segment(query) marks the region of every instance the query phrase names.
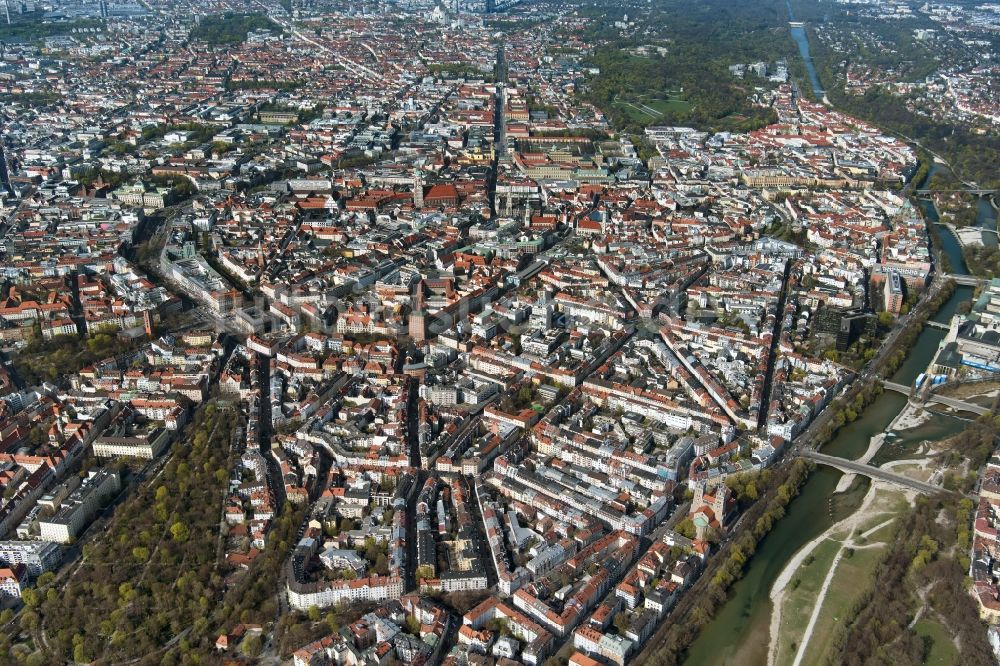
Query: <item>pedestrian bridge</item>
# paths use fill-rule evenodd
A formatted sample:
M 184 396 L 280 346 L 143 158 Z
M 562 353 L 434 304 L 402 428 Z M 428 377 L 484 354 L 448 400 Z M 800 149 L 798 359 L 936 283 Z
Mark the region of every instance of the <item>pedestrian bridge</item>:
M 939 395 L 935 393 L 930 393 L 925 396 L 921 396 L 924 401 L 940 404 L 950 407 L 957 410 L 970 412 L 980 415 L 987 414 L 992 411 L 988 408 L 983 406 L 944 396 Z M 917 397 L 914 392 L 912 387 L 888 381 L 883 381 L 884 388 L 900 393 L 909 397 Z

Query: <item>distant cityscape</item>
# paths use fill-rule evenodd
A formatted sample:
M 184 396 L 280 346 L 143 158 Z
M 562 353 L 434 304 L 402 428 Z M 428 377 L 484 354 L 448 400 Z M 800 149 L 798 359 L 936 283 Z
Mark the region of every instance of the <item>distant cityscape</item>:
M 708 72 L 740 98 L 738 108 L 678 82 L 654 95 L 627 90 L 628 71 L 665 66 L 679 49 L 645 20 L 646 5 L 448 1 L 5 1 L 0 30 L 0 647 L 4 663 L 233 663 L 589 666 L 640 663 L 803 663 L 856 649 L 853 632 L 869 631 L 861 592 L 880 600 L 879 580 L 924 581 L 892 655 L 909 654 L 910 637 L 946 663 L 986 663 L 1000 652 L 1000 462 L 994 452 L 1000 365 L 1000 282 L 987 267 L 997 240 L 995 191 L 989 181 L 958 178 L 961 162 L 809 88 L 780 2 L 774 52 L 725 52 Z M 996 66 L 956 64 L 924 74 L 847 57 L 818 71 L 832 96 L 898 95 L 912 113 L 992 140 L 999 122 Z M 834 468 L 814 530 L 770 578 L 763 661 L 736 650 L 699 661 L 699 647 L 756 550 Z M 806 29 L 821 64 L 856 47 L 883 48 L 887 20 L 934 22 L 904 34 L 930 45 L 956 31 L 969 49 L 1000 20 L 997 7 L 837 2 L 870 22 L 849 33 L 835 20 Z M 913 539 L 897 573 L 892 553 Z M 719 119 L 696 115 L 710 103 Z

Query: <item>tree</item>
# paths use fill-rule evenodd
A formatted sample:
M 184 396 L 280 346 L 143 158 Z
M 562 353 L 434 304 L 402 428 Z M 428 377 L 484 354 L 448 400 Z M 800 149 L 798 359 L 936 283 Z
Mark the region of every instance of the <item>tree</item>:
M 22 628 L 32 631 L 37 628 L 39 619 L 37 612 L 33 610 L 26 610 L 21 615 L 20 619 Z M 22 601 L 23 599 L 23 592 L 22 594 Z
M 182 522 L 176 522 L 171 525 L 170 530 L 171 536 L 174 541 L 182 542 L 187 541 L 190 535 L 188 528 Z
M 693 539 L 696 534 L 696 529 L 693 522 L 690 517 L 686 517 L 678 523 L 675 529 L 677 533 L 688 538 Z
M 387 556 L 383 553 L 378 554 L 374 567 L 374 572 L 379 575 L 384 576 L 388 574 L 389 570 L 389 564 Z
M 41 596 L 37 588 L 28 588 L 22 591 L 21 598 L 25 605 L 29 608 L 36 608 L 41 602 Z
M 262 638 L 259 634 L 255 633 L 243 639 L 240 649 L 242 653 L 247 657 L 254 658 L 261 654 L 263 647 L 263 642 Z
M 630 624 L 628 614 L 622 611 L 619 611 L 614 618 L 613 624 L 620 635 L 625 636 Z
M 365 539 L 364 557 L 370 561 L 375 561 L 381 550 L 378 544 L 374 538 L 370 536 Z

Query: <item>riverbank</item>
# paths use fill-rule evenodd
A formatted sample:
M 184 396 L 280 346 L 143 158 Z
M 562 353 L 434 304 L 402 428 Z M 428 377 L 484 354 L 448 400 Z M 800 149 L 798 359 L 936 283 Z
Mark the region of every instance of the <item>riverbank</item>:
M 770 593 L 771 611 L 769 634 L 768 664 L 787 664 L 815 663 L 832 650 L 838 624 L 863 595 L 881 562 L 901 517 L 908 514 L 917 495 L 884 482 L 874 481 L 856 512 L 835 524 L 795 552 L 776 579 Z M 918 457 L 889 462 L 881 466 L 923 481 L 940 480 L 940 454 L 949 448 L 947 438 L 934 441 L 924 440 L 917 451 Z M 907 403 L 884 433 L 874 437 L 862 459 L 872 457 L 885 437 L 920 428 L 937 415 Z M 854 475 L 844 475 L 838 485 L 837 492 L 845 491 L 845 481 Z
M 836 639 L 873 584 L 875 575 L 888 553 L 898 528 L 899 520 L 909 515 L 917 498 L 915 493 L 875 480 L 855 513 L 831 526 L 797 550 L 776 578 L 770 593 L 770 620 L 768 624 L 768 664 L 786 664 L 819 663 L 824 656 L 837 651 Z M 880 466 L 922 481 L 939 483 L 943 477 L 946 454 L 956 448 L 952 436 L 922 440 L 913 457 L 885 463 Z M 942 415 L 907 404 L 893 420 L 885 435 L 890 437 L 908 439 L 909 433 L 920 432 L 931 421 Z M 960 652 L 960 646 L 952 645 L 946 637 L 938 636 L 936 650 Z M 870 456 L 882 439 L 882 434 L 873 438 L 864 457 Z M 845 483 L 851 474 L 841 478 L 834 496 L 846 490 Z
M 843 477 L 840 472 L 822 467 L 815 472 L 748 565 L 742 580 L 733 586 L 729 599 L 711 624 L 705 627 L 688 651 L 686 664 L 710 666 L 773 663 L 836 661 L 843 648 L 838 622 L 857 615 L 858 604 L 870 591 L 873 572 L 879 570 L 901 521 L 899 515 L 911 519 L 910 496 L 899 490 L 877 485 L 870 487 L 867 479 Z M 963 424 L 949 416 L 911 409 L 904 396 L 884 393 L 867 402 L 864 410 L 852 410 L 858 417 L 855 422 L 838 423 L 831 405 L 827 408 L 830 430 L 818 438 L 827 453 L 849 458 L 864 457 L 926 479 L 934 472 L 929 456 L 933 447 L 926 441 L 938 441 L 962 429 Z M 932 298 L 926 309 L 910 319 L 920 323 L 887 345 L 884 357 L 888 362 L 868 371 L 871 375 L 910 385 L 934 357 L 944 333 L 922 325 L 928 318 L 947 323 L 961 302 L 971 296 L 971 289 L 961 286 L 945 296 L 943 302 Z M 965 259 L 956 236 L 929 225 L 935 244 L 935 264 L 939 273 L 967 274 Z M 896 514 L 870 517 L 881 496 L 894 494 L 899 498 Z M 789 598 L 774 627 L 775 603 L 771 596 L 775 589 Z M 797 635 L 787 638 L 781 637 L 782 618 L 795 617 Z M 844 528 L 861 520 L 861 535 L 844 534 L 834 526 L 854 515 L 858 517 L 842 524 Z M 861 389 L 852 387 L 835 406 L 849 407 Z M 929 223 L 939 220 L 933 207 L 918 201 Z M 919 456 L 896 465 L 886 459 L 891 455 Z M 795 576 L 795 570 L 815 565 L 808 576 Z M 851 539 L 853 553 L 849 558 L 843 540 Z M 784 652 L 771 641 L 784 641 Z M 939 257 L 946 257 L 950 265 L 945 269 Z M 882 521 L 868 525 L 865 516 Z M 860 491 L 864 496 L 856 503 L 852 503 Z M 822 651 L 811 647 L 823 643 Z M 839 543 L 830 536 L 843 537 Z
M 789 505 L 787 514 L 760 545 L 756 556 L 750 560 L 742 579 L 734 585 L 726 603 L 690 646 L 685 663 L 694 666 L 728 664 L 764 663 L 771 648 L 772 587 L 787 565 L 801 549 L 839 522 L 858 512 L 869 489 L 868 479 L 849 479 L 843 482 L 841 472 L 828 468 L 819 468 L 811 476 L 796 499 Z M 857 382 L 846 394 L 827 407 L 816 419 L 826 418 L 828 425 L 821 424 L 815 440 L 824 443 L 824 452 L 852 459 L 868 454 L 876 457 L 897 440 L 909 440 L 913 433 L 939 430 L 938 420 L 946 417 L 909 411 L 905 396 L 880 391 L 880 385 Z M 864 375 L 872 379 L 884 377 L 909 385 L 927 366 L 937 351 L 943 332 L 923 325 L 930 318 L 949 317 L 970 292 L 937 281 L 895 337 Z M 835 414 L 859 399 L 864 404 L 853 423 L 833 418 Z M 894 422 L 898 430 L 893 438 L 873 439 L 889 430 Z M 833 561 L 837 553 L 831 551 L 829 562 Z M 946 430 L 950 431 L 955 424 L 948 422 Z
M 768 471 L 769 477 L 768 485 L 761 497 L 748 508 L 738 522 L 738 529 L 722 542 L 719 552 L 711 557 L 703 573 L 684 594 L 671 614 L 670 620 L 661 625 L 637 658 L 637 664 L 676 664 L 696 639 L 704 625 L 723 617 L 719 612 L 723 607 L 730 608 L 726 602 L 730 588 L 738 586 L 745 582 L 745 563 L 755 557 L 769 559 L 761 545 L 775 542 L 774 527 L 780 525 L 786 530 L 796 522 L 790 520 L 789 506 L 809 479 L 814 477 L 812 464 L 804 459 L 797 460 L 777 466 Z M 811 516 L 803 514 L 802 519 L 811 520 Z
M 714 619 L 706 625 L 704 616 L 696 617 L 694 629 L 677 630 L 675 638 L 698 634 L 687 649 L 685 663 L 695 666 L 758 664 L 766 661 L 771 650 L 772 590 L 775 582 L 806 543 L 822 547 L 829 574 L 860 565 L 865 557 L 845 557 L 847 547 L 820 537 L 843 520 L 863 521 L 871 485 L 867 479 L 842 480 L 841 472 L 821 467 L 813 472 L 796 498 L 789 504 L 786 515 L 765 537 L 731 589 L 724 605 L 714 609 Z M 892 331 L 873 362 L 860 372 L 857 381 L 822 411 L 795 445 L 822 448 L 826 453 L 852 458 L 862 455 L 873 457 L 883 451 L 889 440 L 883 435 L 893 422 L 902 432 L 929 427 L 937 417 L 907 411 L 906 397 L 881 392 L 880 378 L 910 385 L 935 356 L 943 332 L 924 328 L 924 322 L 941 313 L 949 317 L 966 294 L 956 289 L 953 282 L 936 279 L 900 330 Z M 824 632 L 833 637 L 813 603 L 806 612 L 796 612 L 796 618 L 804 618 L 800 638 L 808 628 L 810 638 Z M 954 235 L 940 240 L 943 251 L 953 262 L 948 272 L 964 273 L 964 260 Z M 839 594 L 842 586 L 834 574 L 817 577 L 823 584 L 811 591 L 816 597 Z M 672 643 L 668 659 L 645 659 L 648 649 L 640 662 L 675 664 L 684 648 L 682 641 Z M 670 621 L 676 626 L 686 627 L 694 615 L 689 608 L 677 608 Z M 663 642 L 664 632 L 659 632 L 648 642 L 653 646 Z M 891 529 L 891 525 L 870 526 L 878 528 L 865 539 Z M 806 582 L 799 582 L 803 593 L 810 591 Z M 805 651 L 797 659 L 808 664 Z M 799 651 L 797 645 L 789 659 L 795 659 Z M 789 587 L 794 577 L 787 577 L 784 586 Z M 876 548 L 865 548 L 874 557 Z M 711 575 L 711 561 L 704 577 Z M 864 565 L 875 566 L 876 558 Z M 852 585 L 861 579 L 850 577 Z M 693 588 L 685 596 L 698 592 Z M 844 539 L 852 538 L 849 530 Z

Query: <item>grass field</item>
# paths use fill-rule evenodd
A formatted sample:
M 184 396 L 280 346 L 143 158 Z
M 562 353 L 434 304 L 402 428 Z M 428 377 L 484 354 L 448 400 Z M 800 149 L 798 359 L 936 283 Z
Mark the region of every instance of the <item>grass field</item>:
M 645 106 L 649 107 L 663 114 L 672 113 L 681 113 L 689 110 L 692 106 L 689 102 L 678 96 L 671 96 L 665 99 L 652 100 L 644 102 Z
M 802 659 L 803 664 L 822 663 L 829 652 L 842 618 L 868 586 L 876 568 L 895 532 L 895 522 L 882 526 L 886 521 L 906 510 L 908 505 L 904 494 L 895 490 L 879 489 L 865 512 L 869 515 L 853 529 L 846 526 L 835 530 L 811 551 L 812 561 L 807 565 L 804 560 L 792 577 L 792 581 L 799 580 L 798 586 L 786 586 L 777 646 L 776 664 L 791 664 L 794 660 L 816 606 L 821 590 L 837 555 L 847 539 L 854 538 L 853 555 L 842 555 L 833 574 Z M 860 534 L 876 530 L 861 540 Z
M 653 123 L 666 116 L 685 112 L 691 109 L 692 105 L 680 95 L 678 91 L 668 91 L 665 96 L 654 98 L 641 98 L 629 101 L 617 99 L 613 102 L 613 106 L 623 112 L 634 122 L 644 124 Z
M 786 596 L 782 611 L 781 627 L 776 662 L 780 664 L 791 663 L 794 659 L 797 650 L 824 579 L 841 545 L 838 541 L 827 539 L 818 545 L 812 552 L 814 560 L 809 564 L 803 564 L 797 571 L 792 580 L 798 579 L 800 583 L 796 589 L 786 588 Z
M 823 603 L 822 609 L 815 626 L 802 664 L 822 663 L 829 652 L 838 628 L 842 619 L 851 606 L 864 592 L 871 580 L 875 569 L 886 549 L 886 544 L 863 548 L 855 548 L 854 553 L 851 557 L 842 557 Z M 800 621 L 804 628 L 808 621 L 808 616 Z
M 930 641 L 930 648 L 925 661 L 928 666 L 947 666 L 960 663 L 959 653 L 947 628 L 935 620 L 927 618 L 923 618 L 917 622 L 914 628 L 917 634 Z

